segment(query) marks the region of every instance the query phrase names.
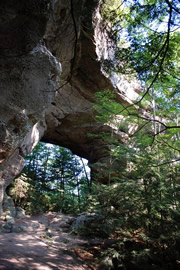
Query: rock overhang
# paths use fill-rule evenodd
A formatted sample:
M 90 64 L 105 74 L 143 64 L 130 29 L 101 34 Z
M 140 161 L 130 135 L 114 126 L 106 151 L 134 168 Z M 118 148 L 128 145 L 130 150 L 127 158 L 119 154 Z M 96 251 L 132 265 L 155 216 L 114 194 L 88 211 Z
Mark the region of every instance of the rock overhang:
M 1 158 L 0 177 L 0 193 L 3 194 L 4 190 L 17 173 L 23 168 L 23 157 L 29 153 L 40 139 L 67 147 L 80 156 L 87 158 L 90 162 L 92 168 L 96 167 L 96 163 L 105 161 L 107 157 L 107 144 L 100 138 L 94 138 L 88 134 L 97 134 L 108 127 L 99 125 L 96 121 L 93 105 L 95 101 L 94 93 L 108 89 L 115 91 L 118 101 L 128 104 L 132 101 L 128 94 L 129 89 L 135 94 L 138 87 L 136 82 L 129 83 L 124 77 L 110 76 L 103 70 L 102 60 L 108 58 L 107 37 L 106 29 L 102 27 L 103 23 L 100 12 L 102 0 L 86 1 L 56 0 L 52 1 L 30 0 L 29 5 L 23 0 L 17 4 L 15 0 L 4 1 L 0 9 L 2 15 L 0 23 L 1 27 L 0 35 L 2 40 L 0 57 L 1 71 L 0 85 L 1 89 L 0 120 L 0 154 Z

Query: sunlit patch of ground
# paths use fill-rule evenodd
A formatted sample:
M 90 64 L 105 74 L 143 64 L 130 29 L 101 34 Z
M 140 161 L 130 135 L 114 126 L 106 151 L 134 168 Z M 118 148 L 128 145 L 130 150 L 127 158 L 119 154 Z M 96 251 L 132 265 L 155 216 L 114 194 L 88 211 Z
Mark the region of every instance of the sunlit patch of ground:
M 0 270 L 11 270 L 15 269 L 22 270 L 49 270 L 53 269 L 64 270 L 85 270 L 90 269 L 83 261 L 76 258 L 76 254 L 72 252 L 73 248 L 77 247 L 78 245 L 85 244 L 87 240 L 74 235 L 68 232 L 68 220 L 72 217 L 54 213 L 47 213 L 47 214 L 34 217 L 26 217 L 26 219 L 16 220 L 16 223 L 25 228 L 28 231 L 17 233 L 0 233 Z

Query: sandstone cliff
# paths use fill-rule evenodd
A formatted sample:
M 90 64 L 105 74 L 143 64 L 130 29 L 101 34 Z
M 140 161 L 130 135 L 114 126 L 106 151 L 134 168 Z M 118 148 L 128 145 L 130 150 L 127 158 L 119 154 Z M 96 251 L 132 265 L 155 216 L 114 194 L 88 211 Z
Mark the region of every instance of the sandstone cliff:
M 41 140 L 67 147 L 74 153 L 89 160 L 92 171 L 96 171 L 100 168 L 96 164 L 100 162 L 106 163 L 107 159 L 106 145 L 101 139 L 89 138 L 88 133 L 96 133 L 110 127 L 103 127 L 96 123 L 93 108 L 95 92 L 107 89 L 115 90 L 118 102 L 129 103 L 137 96 L 136 90 L 140 86 L 135 82 L 130 83 L 122 77 L 118 77 L 115 73 L 110 77 L 105 71 L 102 64 L 104 60 L 114 57 L 113 52 L 110 48 L 112 41 L 108 38 L 108 33 L 103 24 L 100 12 L 102 4 L 100 0 L 28 0 L 7 0 L 2 0 L 0 10 L 0 65 L 1 69 L 0 84 L 0 199 L 1 204 L 5 188 L 21 170 L 24 163 L 23 158 L 30 153 L 36 144 Z

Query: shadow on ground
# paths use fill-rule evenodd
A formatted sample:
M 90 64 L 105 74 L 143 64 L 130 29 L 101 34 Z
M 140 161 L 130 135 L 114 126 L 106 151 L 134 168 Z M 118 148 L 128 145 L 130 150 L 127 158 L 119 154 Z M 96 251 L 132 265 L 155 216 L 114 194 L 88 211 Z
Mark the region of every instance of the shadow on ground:
M 68 232 L 68 221 L 71 217 L 58 214 L 53 213 L 34 217 L 28 217 L 23 220 L 16 220 L 16 224 L 20 224 L 22 227 L 26 228 L 26 232 L 14 233 L 16 232 L 6 233 L 0 233 L 0 270 L 12 270 L 16 269 L 21 270 L 50 270 L 54 269 L 65 270 L 84 270 L 91 269 L 86 264 L 75 256 L 71 251 L 77 246 L 86 244 L 87 239 L 82 239 Z

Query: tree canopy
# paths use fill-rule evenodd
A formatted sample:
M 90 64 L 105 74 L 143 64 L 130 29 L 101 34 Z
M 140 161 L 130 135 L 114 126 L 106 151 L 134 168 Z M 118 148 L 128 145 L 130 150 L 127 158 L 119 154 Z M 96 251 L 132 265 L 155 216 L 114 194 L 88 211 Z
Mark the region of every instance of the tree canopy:
M 165 0 L 145 0 L 127 1 L 129 0 L 119 1 L 113 0 L 109 1 L 105 0 L 103 12 L 104 19 L 110 21 L 111 33 L 118 46 L 116 50 L 116 57 L 120 60 L 115 64 L 110 65 L 110 71 L 114 70 L 120 74 L 133 74 L 141 80 L 143 91 L 142 96 L 136 101 L 140 106 L 140 103 L 144 102 L 144 99 L 152 101 L 152 95 L 155 100 L 157 105 L 162 116 L 167 116 L 167 112 L 177 114 L 180 110 L 180 105 L 178 97 L 180 92 L 179 87 L 179 75 L 180 51 L 179 47 L 180 37 L 180 22 L 179 18 L 180 10 L 180 4 L 178 0 L 173 1 Z

